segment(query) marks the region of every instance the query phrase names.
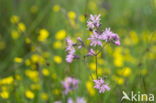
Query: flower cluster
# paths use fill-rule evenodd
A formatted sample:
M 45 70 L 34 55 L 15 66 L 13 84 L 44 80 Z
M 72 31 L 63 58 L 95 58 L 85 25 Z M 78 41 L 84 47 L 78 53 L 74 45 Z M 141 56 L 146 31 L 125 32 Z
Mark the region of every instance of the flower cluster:
M 67 45 L 66 50 L 68 54 L 66 57 L 66 61 L 70 63 L 72 62 L 75 56 L 75 50 L 74 46 L 75 42 L 74 44 L 69 36 L 67 39 L 66 37 L 66 41 Z
M 105 83 L 103 79 L 101 78 L 98 80 L 94 80 L 95 86 L 93 87 L 99 90 L 99 93 L 104 93 L 106 89 L 108 92 L 110 89 L 110 87 L 106 84 Z
M 74 46 L 78 46 L 78 50 L 84 47 L 85 48 L 88 50 L 88 53 L 83 55 L 84 59 L 87 56 L 95 56 L 96 58 L 96 73 L 97 79 L 92 81 L 95 83 L 94 89 L 95 88 L 99 90 L 99 93 L 104 93 L 105 90 L 109 91 L 110 89 L 110 87 L 106 84 L 102 78 L 98 78 L 97 58 L 98 55 L 102 50 L 105 45 L 102 44 L 106 43 L 104 44 L 112 43 L 118 46 L 120 45 L 120 41 L 119 36 L 115 33 L 114 33 L 109 29 L 111 28 L 106 28 L 105 30 L 101 30 L 100 17 L 102 15 L 98 14 L 100 15 L 90 15 L 90 17 L 87 22 L 87 26 L 88 28 L 92 33 L 91 37 L 90 37 L 87 39 L 91 41 L 90 42 L 89 46 L 85 45 L 82 39 L 79 36 L 77 39 L 78 42 L 77 43 L 73 43 L 71 39 L 71 38 L 68 37 L 66 40 L 67 44 L 66 50 L 67 52 L 66 60 L 68 63 L 72 63 L 73 59 L 79 58 L 79 56 L 75 55 L 76 49 Z M 71 83 L 73 86 L 72 80 L 69 80 L 73 78 L 68 78 L 64 84 L 68 84 L 63 86 L 66 88 L 66 91 L 64 92 L 68 93 L 68 91 L 72 90 L 71 85 L 70 87 Z M 94 51 L 94 48 L 98 46 L 102 49 L 99 50 L 96 48 L 96 51 L 99 51 L 97 52 Z M 94 79 L 93 77 L 92 79 Z M 71 103 L 73 103 L 72 101 Z
M 77 79 L 70 77 L 66 77 L 64 81 L 62 83 L 65 89 L 64 93 L 67 94 L 69 93 L 67 92 L 69 92 L 77 88 L 78 88 L 79 79 L 78 81 Z

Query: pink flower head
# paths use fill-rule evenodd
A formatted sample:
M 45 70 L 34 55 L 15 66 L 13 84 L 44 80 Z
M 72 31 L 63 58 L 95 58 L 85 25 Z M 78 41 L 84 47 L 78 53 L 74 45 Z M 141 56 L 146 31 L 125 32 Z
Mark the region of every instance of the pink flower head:
M 77 88 L 78 86 L 79 80 L 75 79 L 71 77 L 69 77 L 65 78 L 65 79 L 62 83 L 65 89 L 64 93 L 67 94 L 69 94 L 67 93 Z
M 95 55 L 95 53 L 93 49 L 90 49 L 89 53 L 87 54 L 90 55 Z
M 103 46 L 101 41 L 100 40 L 100 35 L 95 31 L 93 31 L 93 35 L 92 33 L 91 38 L 87 38 L 91 41 L 91 45 L 90 43 L 91 47 L 93 45 L 94 46 L 98 45 L 102 47 Z
M 73 46 L 75 43 L 74 44 L 69 36 L 67 39 L 66 37 L 66 42 L 67 44 L 66 49 L 67 53 L 66 60 L 68 63 L 71 63 L 73 60 L 75 56 L 74 57 L 75 53 L 75 48 Z
M 98 80 L 94 80 L 95 86 L 93 87 L 99 90 L 99 93 L 104 93 L 106 89 L 108 92 L 110 89 L 110 87 L 106 84 L 105 84 L 103 79 L 101 78 Z
M 87 25 L 90 30 L 92 30 L 96 27 L 99 27 L 100 25 L 100 15 L 101 17 L 100 13 L 97 17 L 97 15 L 90 15 L 90 17 L 87 22 Z
M 109 41 L 117 45 L 121 45 L 120 44 L 119 36 L 116 34 L 110 31 L 110 28 L 106 28 L 106 30 L 101 34 L 99 38 L 102 40 L 105 40 L 107 43 Z

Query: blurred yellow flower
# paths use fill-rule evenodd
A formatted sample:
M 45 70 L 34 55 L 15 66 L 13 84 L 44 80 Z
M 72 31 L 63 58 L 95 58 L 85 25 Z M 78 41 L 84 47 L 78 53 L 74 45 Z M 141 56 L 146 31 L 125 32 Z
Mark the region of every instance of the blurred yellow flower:
M 49 74 L 50 74 L 48 69 L 44 68 L 42 70 L 42 74 L 45 76 L 49 76 Z
M 19 34 L 16 30 L 12 30 L 11 35 L 13 40 L 14 39 L 15 40 L 19 38 Z
M 89 68 L 94 71 L 96 70 L 96 63 L 93 62 L 89 64 Z
M 62 43 L 59 41 L 55 41 L 53 44 L 53 48 L 57 49 L 62 48 Z
M 58 12 L 60 10 L 60 6 L 58 5 L 54 5 L 53 10 L 54 12 Z
M 127 77 L 131 74 L 131 69 L 128 67 L 124 67 L 123 69 L 119 69 L 117 70 L 118 74 L 122 76 Z
M 27 37 L 25 40 L 26 45 L 27 44 L 30 44 L 31 42 L 30 38 Z
M 34 70 L 29 70 L 28 68 L 25 72 L 25 75 L 31 79 L 32 81 L 37 82 L 39 80 L 38 75 L 39 75 L 38 71 Z
M 38 54 L 33 54 L 31 57 L 32 62 L 35 63 L 39 61 L 40 57 Z
M 21 32 L 25 32 L 26 28 L 25 24 L 21 22 L 18 24 L 18 30 Z
M 41 29 L 40 31 L 40 35 L 38 37 L 38 41 L 43 42 L 48 38 L 49 34 L 49 32 L 45 29 Z
M 4 78 L 0 80 L 0 84 L 12 84 L 14 80 L 15 79 L 11 76 Z
M 124 79 L 120 77 L 118 77 L 114 75 L 113 74 L 112 79 L 119 85 L 123 85 L 124 83 Z
M 76 16 L 75 12 L 71 11 L 67 13 L 69 14 L 68 15 L 69 19 L 75 19 L 76 17 Z
M 15 76 L 16 80 L 21 80 L 22 79 L 21 76 L 16 74 Z
M 26 97 L 30 99 L 33 99 L 34 97 L 34 93 L 32 91 L 28 90 L 25 92 Z
M 10 18 L 11 23 L 15 24 L 15 22 L 16 24 L 19 20 L 18 16 L 15 15 Z
M 55 63 L 60 64 L 62 62 L 62 58 L 59 56 L 54 56 L 54 58 L 53 59 Z
M 42 100 L 46 101 L 48 99 L 48 95 L 46 93 L 42 93 L 41 96 Z
M 79 16 L 79 21 L 83 23 L 85 20 L 85 16 L 81 15 L 83 16 Z
M 35 5 L 34 5 L 30 8 L 30 12 L 33 14 L 34 14 L 38 11 L 38 7 Z
M 55 94 L 55 95 L 59 95 L 60 94 L 60 90 L 56 89 L 55 89 L 51 92 Z
M 87 81 L 86 83 L 86 87 L 90 95 L 93 96 L 95 95 L 95 89 L 93 87 L 93 82 Z
M 130 43 L 137 44 L 139 41 L 139 39 L 135 31 L 130 31 L 130 36 L 132 40 L 132 42 Z
M 0 94 L 0 96 L 4 99 L 8 99 L 9 97 L 9 92 L 7 91 L 2 91 Z
M 18 57 L 15 57 L 14 60 L 14 62 L 19 63 L 21 63 L 23 61 L 22 58 Z
M 25 61 L 25 65 L 29 66 L 31 63 L 29 59 L 26 59 Z
M 123 65 L 123 57 L 121 53 L 122 52 L 122 48 L 121 47 L 117 47 L 114 52 L 113 57 L 114 55 L 114 65 L 117 67 L 122 67 Z
M 66 36 L 66 31 L 64 30 L 60 30 L 55 34 L 55 38 L 58 40 L 63 40 Z

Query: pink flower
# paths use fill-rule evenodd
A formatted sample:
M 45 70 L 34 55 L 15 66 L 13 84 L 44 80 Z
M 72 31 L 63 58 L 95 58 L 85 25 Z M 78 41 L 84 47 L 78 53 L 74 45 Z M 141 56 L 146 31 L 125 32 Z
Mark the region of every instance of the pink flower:
M 91 38 L 87 38 L 91 41 L 91 45 L 90 43 L 91 47 L 93 45 L 94 46 L 98 45 L 102 47 L 103 46 L 101 41 L 100 40 L 100 35 L 95 31 L 93 31 L 93 35 L 92 33 Z
M 87 20 L 87 25 L 90 30 L 92 30 L 96 27 L 99 27 L 100 25 L 100 15 L 101 17 L 100 13 L 97 17 L 97 15 L 90 15 L 90 17 L 88 21 Z
M 66 49 L 67 53 L 66 60 L 68 63 L 71 63 L 73 60 L 75 56 L 75 48 L 72 46 L 76 44 L 75 43 L 74 44 L 69 36 L 67 39 L 66 37 L 66 42 L 67 44 Z
M 64 93 L 66 94 L 71 91 L 77 88 L 78 86 L 79 80 L 75 79 L 71 77 L 69 77 L 65 78 L 65 79 L 62 83 L 65 89 Z
M 105 84 L 103 79 L 101 78 L 98 80 L 94 80 L 95 86 L 93 87 L 99 90 L 99 93 L 104 93 L 106 89 L 108 92 L 110 89 L 110 87 L 106 84 Z
M 90 55 L 95 55 L 95 53 L 93 49 L 90 49 L 89 53 L 87 54 Z
M 107 43 L 109 41 L 117 45 L 121 45 L 120 44 L 119 36 L 116 34 L 110 31 L 110 28 L 106 28 L 106 30 L 102 32 L 103 33 L 99 36 L 100 40 L 105 40 Z

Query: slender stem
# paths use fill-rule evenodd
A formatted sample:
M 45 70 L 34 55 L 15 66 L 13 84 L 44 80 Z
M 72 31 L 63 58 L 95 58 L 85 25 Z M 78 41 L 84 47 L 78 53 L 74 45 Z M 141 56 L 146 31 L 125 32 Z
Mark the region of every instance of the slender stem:
M 96 74 L 98 80 L 98 74 L 97 63 L 97 55 L 95 56 L 96 58 Z
M 100 53 L 107 44 L 106 42 L 105 45 L 94 55 L 96 56 Z

